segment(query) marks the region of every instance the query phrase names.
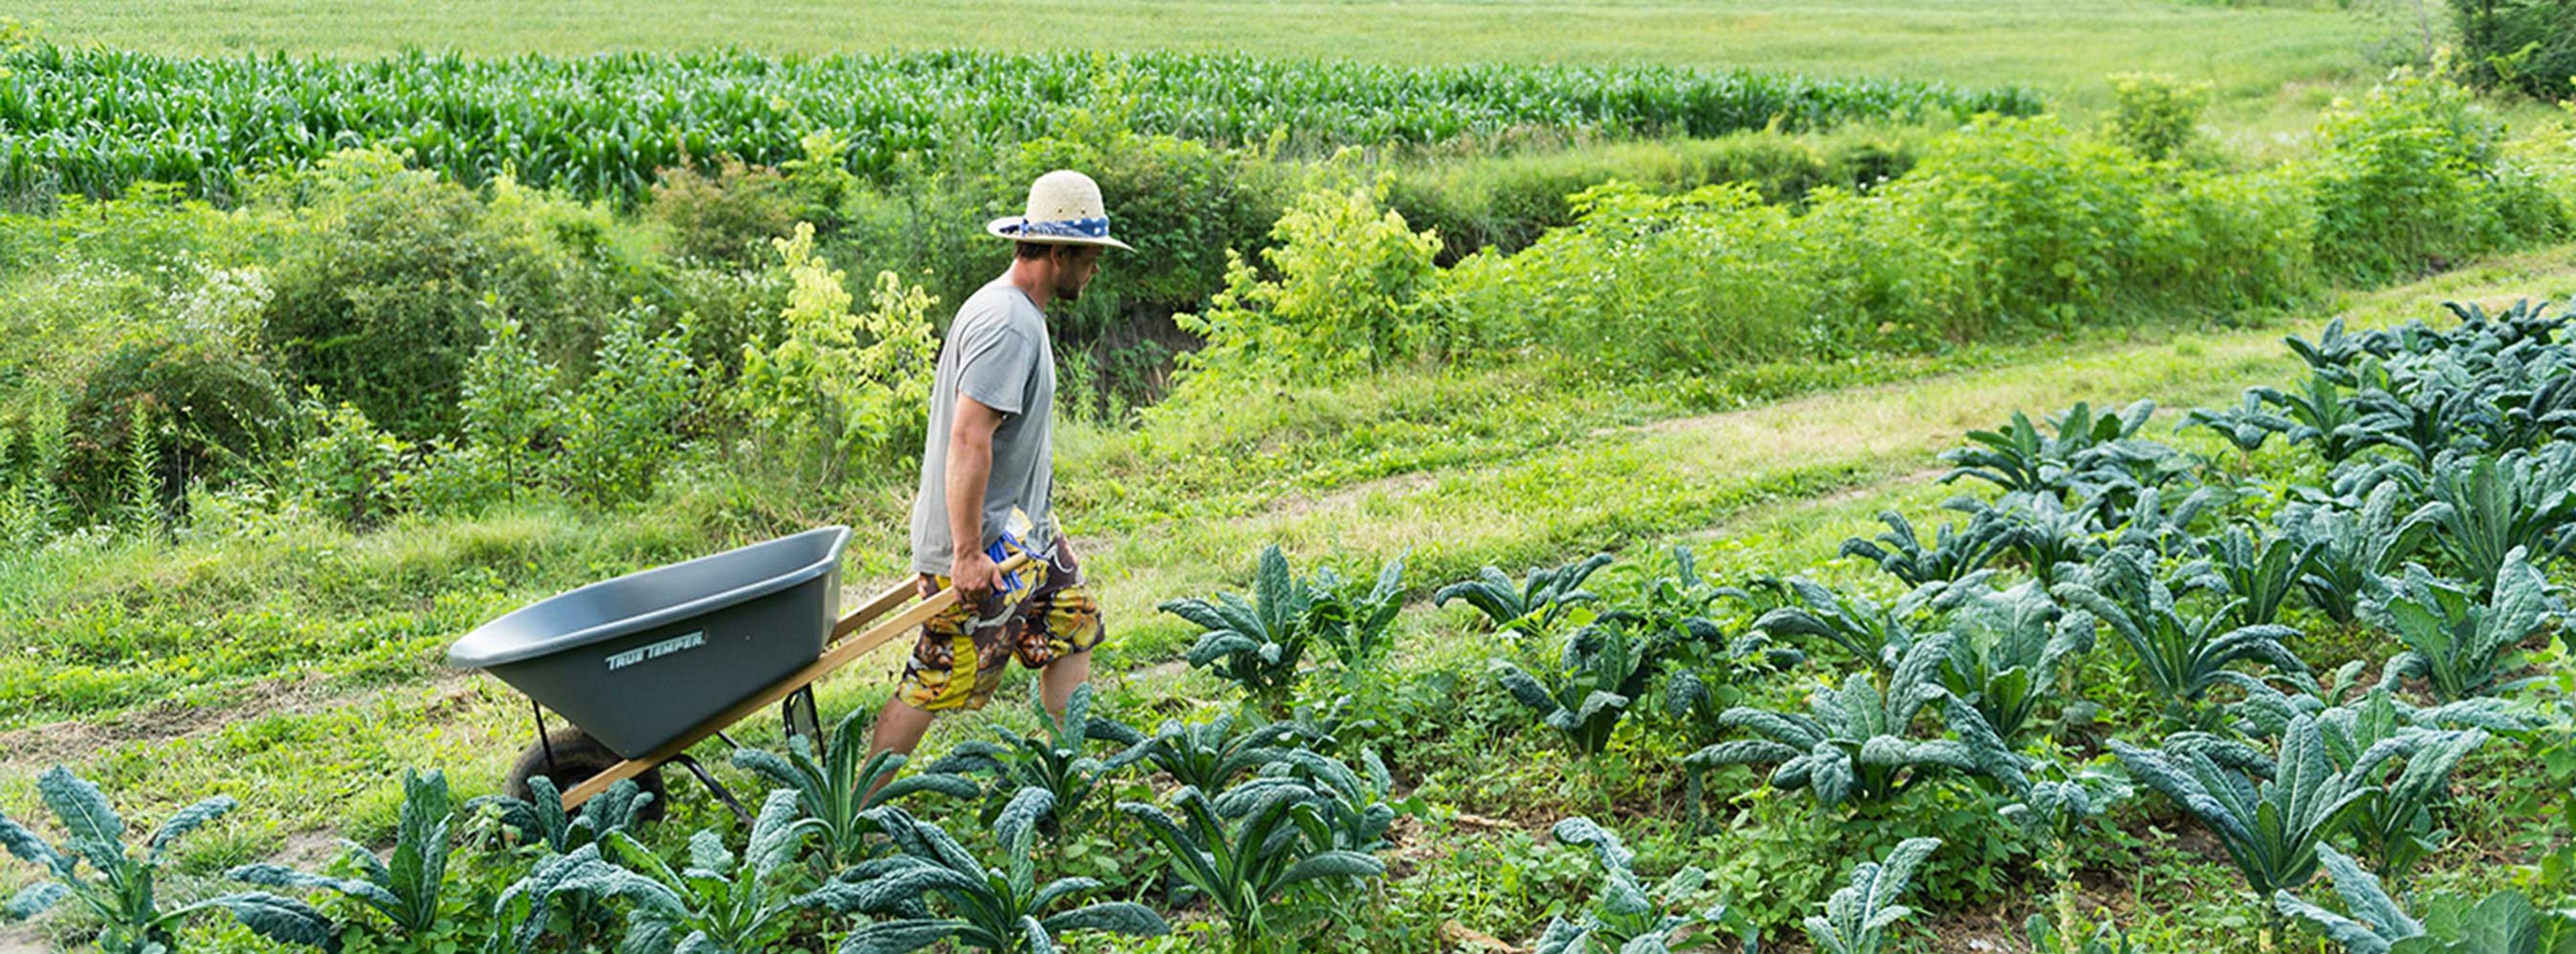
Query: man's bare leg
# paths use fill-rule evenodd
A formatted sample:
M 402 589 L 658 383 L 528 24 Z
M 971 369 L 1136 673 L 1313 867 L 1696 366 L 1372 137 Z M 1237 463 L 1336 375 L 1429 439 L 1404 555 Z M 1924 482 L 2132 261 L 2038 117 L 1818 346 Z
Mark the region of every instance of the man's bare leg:
M 870 755 L 889 750 L 909 755 L 919 743 L 936 717 L 936 713 L 913 706 L 897 698 L 891 698 L 876 716 L 870 746 Z
M 1044 703 L 1049 712 L 1062 717 L 1074 691 L 1088 680 L 1091 652 L 1085 651 L 1055 659 L 1041 671 L 1041 687 Z

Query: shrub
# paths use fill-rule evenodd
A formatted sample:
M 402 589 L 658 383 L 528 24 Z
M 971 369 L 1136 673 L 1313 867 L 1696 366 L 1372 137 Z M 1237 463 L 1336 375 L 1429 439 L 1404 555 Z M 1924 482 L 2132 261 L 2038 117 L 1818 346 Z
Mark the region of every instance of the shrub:
M 2154 167 L 2127 150 L 2070 133 L 2053 118 L 2009 119 L 1987 115 L 1959 134 L 1936 140 L 1912 174 L 1889 187 L 1893 214 L 1918 218 L 1937 239 L 1977 265 L 1980 301 L 2008 315 L 2069 324 L 2119 290 L 2124 273 L 2141 259 L 2145 201 L 2157 185 Z
M 2576 93 L 2576 3 L 2569 0 L 2451 0 L 2469 75 L 2484 84 L 2507 86 L 2544 100 L 2564 99 Z
M 2320 260 L 2347 279 L 2375 283 L 2446 269 L 2471 256 L 2564 232 L 2567 217 L 2560 204 L 2501 161 L 2504 126 L 2465 90 L 2441 80 L 2401 73 L 2356 103 L 2339 102 L 2319 124 L 2322 147 L 2314 182 Z
M 152 501 L 159 510 L 173 513 L 190 480 L 241 472 L 264 456 L 270 433 L 290 407 L 272 374 L 256 360 L 219 340 L 175 334 L 135 341 L 114 349 L 91 370 L 65 413 L 71 437 L 64 471 L 58 475 L 87 514 L 105 515 L 128 498 L 128 461 L 134 457 L 132 422 L 138 412 L 151 414 L 166 435 L 158 448 Z
M 651 492 L 655 477 L 679 444 L 679 422 L 698 390 L 695 369 L 688 353 L 689 326 L 684 322 L 668 333 L 647 338 L 645 328 L 651 318 L 650 311 L 621 315 L 612 325 L 594 361 L 592 374 L 563 409 L 562 453 L 555 463 L 565 485 L 580 500 L 604 504 L 640 500 Z
M 2181 84 L 2170 77 L 2156 74 L 2124 73 L 2110 76 L 2115 106 L 2111 117 L 2105 121 L 2103 131 L 2108 139 L 2154 162 L 2178 157 L 2196 133 L 2195 122 L 2209 99 L 2210 86 L 2206 83 Z
M 297 410 L 306 434 L 296 449 L 294 463 L 289 473 L 295 495 L 317 511 L 353 528 L 374 526 L 397 509 L 404 498 L 407 444 L 380 428 L 359 407 L 346 402 L 327 408 L 315 397 L 309 397 Z
M 778 330 L 743 347 L 741 379 L 725 394 L 732 410 L 745 416 L 771 445 L 832 475 L 850 466 L 878 462 L 894 451 L 918 445 L 937 347 L 927 315 L 935 299 L 889 272 L 879 273 L 865 315 L 849 311 L 854 296 L 844 288 L 845 274 L 814 254 L 812 226 L 800 224 L 794 236 L 772 242 L 793 288 Z
M 673 254 L 715 261 L 747 263 L 755 259 L 767 240 L 790 235 L 798 219 L 798 204 L 786 178 L 773 168 L 751 166 L 735 158 L 726 158 L 712 175 L 683 166 L 661 170 L 651 192 L 646 214 L 670 228 Z
M 1208 386 L 1196 382 L 1252 379 L 1331 380 L 1359 372 L 1379 370 L 1439 350 L 1441 337 L 1424 317 L 1421 297 L 1438 275 L 1433 263 L 1439 244 L 1436 235 L 1412 232 L 1400 215 L 1384 209 L 1385 178 L 1372 187 L 1313 191 L 1301 197 L 1280 218 L 1272 233 L 1277 245 L 1260 253 L 1276 277 L 1265 278 L 1238 257 L 1228 267 L 1225 287 L 1200 314 L 1174 316 L 1180 327 L 1206 337 L 1206 348 L 1182 358 L 1176 401 Z
M 482 319 L 484 338 L 465 370 L 461 399 L 462 430 L 473 452 L 494 471 L 504 493 L 513 496 L 533 483 L 554 454 L 550 445 L 565 408 L 556 390 L 561 371 L 536 353 L 521 322 L 487 307 Z

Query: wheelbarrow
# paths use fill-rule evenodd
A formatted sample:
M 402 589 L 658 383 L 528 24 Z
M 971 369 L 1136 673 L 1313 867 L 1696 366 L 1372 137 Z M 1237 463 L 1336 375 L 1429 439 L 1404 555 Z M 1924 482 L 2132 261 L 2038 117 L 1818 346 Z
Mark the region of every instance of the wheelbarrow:
M 470 632 L 450 647 L 447 661 L 452 667 L 485 670 L 528 697 L 538 734 L 508 775 L 507 790 L 524 799 L 530 778 L 543 774 L 555 783 L 568 810 L 630 777 L 657 796 L 666 793 L 658 769 L 669 762 L 682 765 L 736 814 L 749 820 L 741 803 L 686 751 L 711 736 L 735 745 L 723 730 L 775 704 L 788 731 L 823 745 L 811 685 L 917 626 L 957 601 L 952 587 L 905 607 L 920 591 L 911 580 L 890 586 L 847 615 L 840 615 L 840 559 L 851 533 L 845 526 L 830 526 L 580 587 L 511 612 Z M 548 708 L 570 723 L 570 731 L 548 731 Z M 1028 558 L 1016 555 L 1001 568 L 1016 570 Z

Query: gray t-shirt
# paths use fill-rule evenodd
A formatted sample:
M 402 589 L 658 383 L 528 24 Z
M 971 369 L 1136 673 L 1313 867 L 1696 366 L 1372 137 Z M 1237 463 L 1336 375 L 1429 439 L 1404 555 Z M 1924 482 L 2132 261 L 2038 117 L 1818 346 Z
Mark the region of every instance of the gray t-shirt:
M 947 335 L 938 360 L 911 534 L 916 571 L 944 575 L 952 568 L 954 549 L 947 510 L 945 469 L 952 420 L 960 393 L 1003 414 L 993 438 L 992 460 L 982 508 L 980 549 L 1000 538 L 1015 508 L 1026 513 L 1033 530 L 1023 542 L 1034 556 L 1051 553 L 1053 528 L 1049 510 L 1052 481 L 1051 420 L 1057 380 L 1044 313 L 1005 277 L 994 280 L 965 300 Z

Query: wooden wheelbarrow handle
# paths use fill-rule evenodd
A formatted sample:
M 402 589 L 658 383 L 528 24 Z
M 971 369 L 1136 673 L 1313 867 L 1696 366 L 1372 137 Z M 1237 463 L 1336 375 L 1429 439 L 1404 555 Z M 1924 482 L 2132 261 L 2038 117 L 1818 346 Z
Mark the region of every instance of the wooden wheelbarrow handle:
M 561 796 L 565 808 L 572 809 L 619 781 L 632 778 L 685 752 L 688 748 L 899 637 L 957 603 L 958 596 L 953 586 L 943 589 L 891 618 L 869 625 L 919 593 L 918 582 L 908 581 L 891 586 L 835 623 L 826 640 L 827 648 L 817 660 L 639 758 L 622 761 L 572 787 Z M 1011 573 L 1025 566 L 1031 558 L 1023 552 L 997 565 L 1001 572 Z

